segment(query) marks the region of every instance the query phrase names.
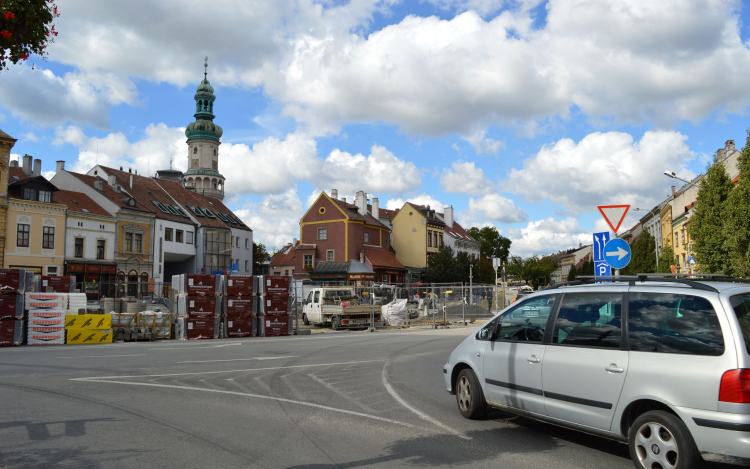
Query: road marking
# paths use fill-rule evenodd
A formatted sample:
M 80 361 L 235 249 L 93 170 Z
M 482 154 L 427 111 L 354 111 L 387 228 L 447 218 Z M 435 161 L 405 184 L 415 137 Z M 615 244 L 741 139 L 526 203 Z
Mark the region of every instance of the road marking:
M 296 356 L 282 356 L 278 357 L 263 357 L 249 358 L 227 359 L 212 360 L 196 361 L 187 361 L 177 362 L 177 364 L 196 363 L 207 363 L 220 362 L 243 361 L 256 361 L 269 360 L 289 358 L 296 358 Z
M 382 382 L 388 392 L 396 401 L 421 418 L 465 440 L 472 440 L 472 438 L 440 422 L 409 404 L 397 394 L 393 388 L 389 383 L 387 379 L 387 372 L 390 361 L 387 359 L 382 371 Z
M 278 402 L 309 407 L 341 413 L 354 416 L 367 418 L 384 422 L 403 426 L 411 428 L 417 428 L 416 426 L 408 423 L 369 414 L 326 406 L 318 404 L 259 394 L 215 389 L 209 389 L 190 386 L 183 386 L 164 384 L 151 383 L 129 382 L 102 380 L 92 380 L 90 379 L 86 382 L 97 383 L 106 383 L 113 384 L 165 388 L 204 392 L 209 392 L 247 397 L 266 400 L 270 400 Z
M 131 354 L 127 355 L 111 355 L 89 356 L 72 356 L 52 357 L 55 358 L 59 359 L 68 358 L 98 358 L 119 357 L 127 357 L 140 356 L 144 356 L 147 354 Z
M 385 359 L 344 362 L 318 364 L 300 365 L 296 365 L 262 368 L 243 369 L 233 370 L 178 373 L 146 375 L 126 375 L 112 376 L 92 377 L 72 378 L 71 381 L 87 381 L 109 379 L 142 378 L 181 376 L 224 373 L 260 371 L 296 368 L 300 368 L 341 365 L 377 362 L 381 362 Z

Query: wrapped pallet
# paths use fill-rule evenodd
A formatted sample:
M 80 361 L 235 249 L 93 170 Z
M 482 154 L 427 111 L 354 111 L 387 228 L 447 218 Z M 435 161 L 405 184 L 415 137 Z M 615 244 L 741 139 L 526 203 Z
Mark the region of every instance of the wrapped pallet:
M 69 293 L 73 293 L 75 290 L 75 276 L 40 276 L 40 286 L 39 291 L 42 292 Z
M 63 345 L 65 342 L 65 329 L 62 327 L 28 327 L 27 345 Z
M 0 319 L 23 319 L 24 315 L 24 295 L 16 292 L 9 292 L 4 294 L 0 295 Z
M 0 269 L 0 294 L 5 294 L 10 292 L 19 293 L 23 293 L 27 291 L 27 287 L 31 287 L 30 283 L 27 286 L 27 273 L 31 273 L 33 279 L 33 273 L 27 272 L 23 269 Z
M 70 293 L 68 296 L 68 311 L 72 314 L 76 314 L 80 312 L 80 310 L 87 310 L 87 297 L 85 293 Z
M 47 293 L 27 292 L 24 296 L 24 306 L 26 310 L 48 309 L 53 310 L 68 310 L 68 293 Z
M 185 293 L 188 295 L 211 296 L 215 296 L 217 292 L 221 292 L 222 276 L 210 274 L 186 274 L 186 280 Z
M 28 326 L 29 328 L 36 327 L 59 327 L 64 328 L 66 319 L 66 310 L 29 310 L 27 318 Z
M 7 318 L 5 319 L 0 319 L 0 347 L 14 346 L 21 345 L 23 341 L 23 337 L 24 321 L 13 318 Z

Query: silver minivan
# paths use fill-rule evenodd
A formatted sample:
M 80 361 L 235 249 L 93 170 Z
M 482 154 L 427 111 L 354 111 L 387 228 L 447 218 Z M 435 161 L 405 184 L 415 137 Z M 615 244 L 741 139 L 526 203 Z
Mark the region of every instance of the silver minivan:
M 573 282 L 537 292 L 503 310 L 455 348 L 443 370 L 448 391 L 455 395 L 460 413 L 468 419 L 484 418 L 488 406 L 628 443 L 634 465 L 640 469 L 693 468 L 703 459 L 742 464 L 750 463 L 750 285 L 731 281 L 652 278 L 640 277 L 619 277 L 617 282 L 594 284 L 592 280 Z

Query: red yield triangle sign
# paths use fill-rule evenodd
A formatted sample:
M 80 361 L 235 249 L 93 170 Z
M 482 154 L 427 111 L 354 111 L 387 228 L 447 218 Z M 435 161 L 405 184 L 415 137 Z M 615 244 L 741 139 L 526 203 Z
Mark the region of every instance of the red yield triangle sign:
M 607 223 L 616 235 L 631 205 L 606 205 L 597 207 Z

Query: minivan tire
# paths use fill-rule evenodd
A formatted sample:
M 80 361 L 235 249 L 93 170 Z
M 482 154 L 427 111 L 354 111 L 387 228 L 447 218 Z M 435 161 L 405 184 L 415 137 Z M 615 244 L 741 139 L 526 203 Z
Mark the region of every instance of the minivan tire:
M 464 418 L 475 420 L 485 418 L 487 411 L 487 404 L 479 381 L 475 373 L 469 367 L 459 372 L 455 385 L 457 403 L 460 412 Z
M 628 442 L 630 454 L 635 467 L 639 469 L 652 469 L 652 467 L 673 467 L 677 469 L 691 469 L 699 467 L 701 460 L 699 453 L 690 432 L 681 419 L 673 414 L 663 411 L 649 411 L 637 417 L 631 425 L 628 436 Z
M 303 324 L 306 326 L 310 325 L 309 319 L 308 319 L 307 315 L 303 313 Z

